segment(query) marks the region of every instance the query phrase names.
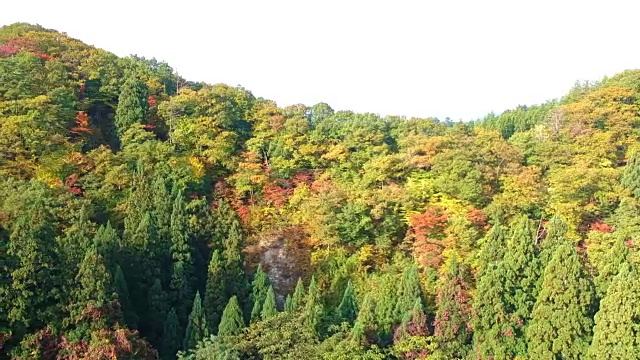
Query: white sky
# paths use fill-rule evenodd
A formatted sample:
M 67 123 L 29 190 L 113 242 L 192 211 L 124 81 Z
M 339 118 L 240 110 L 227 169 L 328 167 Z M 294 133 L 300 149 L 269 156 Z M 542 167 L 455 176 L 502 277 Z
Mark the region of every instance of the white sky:
M 256 95 L 275 100 L 281 106 L 299 103 L 310 105 L 323 101 L 340 110 L 423 117 L 433 116 L 467 120 L 477 118 L 491 111 L 499 112 L 518 105 L 539 103 L 565 94 L 577 80 L 596 80 L 640 65 L 640 47 L 637 43 L 640 2 L 631 0 L 582 1 L 550 0 L 419 1 L 391 0 L 384 1 L 328 0 L 266 1 L 219 0 L 201 1 L 162 1 L 21 0 L 2 3 L 0 25 L 26 21 L 62 31 L 73 37 L 123 56 L 133 54 L 166 61 L 189 80 L 244 86 Z

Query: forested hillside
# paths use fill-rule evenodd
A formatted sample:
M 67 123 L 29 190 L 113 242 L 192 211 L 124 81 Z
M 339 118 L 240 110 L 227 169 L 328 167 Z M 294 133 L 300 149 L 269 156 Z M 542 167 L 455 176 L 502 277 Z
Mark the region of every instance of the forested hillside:
M 186 81 L 166 63 L 133 56 L 123 59 L 52 30 L 26 24 L 16 24 L 0 28 L 0 357 L 16 359 L 616 359 L 640 359 L 640 70 L 627 71 L 596 83 L 578 84 L 563 98 L 466 123 L 335 111 L 325 103 L 282 107 L 243 88 Z

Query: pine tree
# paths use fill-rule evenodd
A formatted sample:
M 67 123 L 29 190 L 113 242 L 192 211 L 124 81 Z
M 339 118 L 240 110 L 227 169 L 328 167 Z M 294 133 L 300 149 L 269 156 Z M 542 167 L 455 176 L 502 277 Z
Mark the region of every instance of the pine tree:
M 108 221 L 107 224 L 99 227 L 93 239 L 93 244 L 97 247 L 98 253 L 102 255 L 108 268 L 113 271 L 115 280 L 115 270 L 117 262 L 121 259 L 119 258 L 120 248 L 120 239 L 115 229 L 111 225 Z
M 318 286 L 316 282 L 315 277 L 312 276 L 309 286 L 308 294 L 305 300 L 304 309 L 303 311 L 304 315 L 304 324 L 310 331 L 314 332 L 318 331 L 318 328 L 322 319 L 324 312 L 320 297 L 320 292 Z
M 636 199 L 640 199 L 640 152 L 635 151 L 631 156 L 624 169 L 621 181 L 622 185 L 631 192 L 631 193 Z
M 116 264 L 114 274 L 114 282 L 119 301 L 123 314 L 125 322 L 129 328 L 136 328 L 139 319 L 132 306 L 129 295 L 128 286 L 122 270 L 119 265 Z
M 293 298 L 289 295 L 291 294 L 287 294 L 284 305 L 284 311 L 288 313 L 293 313 L 294 311 L 292 299 Z
M 90 214 L 87 205 L 81 207 L 81 209 L 77 220 L 69 228 L 65 230 L 65 236 L 58 239 L 58 246 L 60 250 L 61 259 L 64 263 L 65 272 L 71 276 L 67 278 L 67 287 L 73 282 L 73 276 L 77 274 L 79 266 L 92 244 L 94 226 L 89 219 Z
M 268 289 L 266 294 L 264 303 L 262 307 L 261 314 L 261 320 L 266 320 L 277 314 L 278 312 L 276 305 L 276 299 L 274 290 L 271 284 Z
M 260 320 L 262 310 L 262 306 L 266 299 L 267 293 L 269 286 L 269 281 L 266 273 L 262 270 L 262 266 L 259 264 L 254 276 L 254 279 L 252 283 L 252 294 L 251 298 L 253 303 L 251 314 L 251 323 Z
M 218 336 L 223 337 L 227 336 L 231 336 L 239 334 L 245 326 L 242 313 L 237 297 L 233 296 L 229 301 L 227 305 L 224 310 L 218 329 Z
M 485 270 L 490 266 L 502 259 L 506 249 L 506 237 L 504 227 L 496 223 L 482 240 L 481 247 L 477 257 L 477 263 L 478 269 L 477 277 L 480 278 Z
M 568 230 L 568 227 L 564 221 L 557 216 L 553 216 L 545 226 L 546 235 L 540 246 L 540 269 L 543 271 L 546 266 L 553 256 L 557 248 L 568 241 L 565 237 Z
M 242 235 L 238 221 L 234 221 L 231 226 L 228 237 L 224 243 L 224 247 L 222 255 L 225 264 L 224 268 L 225 274 L 226 298 L 230 298 L 235 295 L 240 299 L 246 299 L 247 284 L 244 271 L 244 257 L 242 251 L 243 242 L 242 241 Z
M 8 318 L 12 327 L 38 328 L 53 321 L 56 317 L 55 307 L 61 297 L 58 290 L 60 288 L 59 259 L 54 247 L 52 226 L 54 221 L 40 199 L 35 199 L 33 204 L 26 210 L 24 215 L 19 216 L 13 223 L 7 254 L 14 260 L 14 267 L 9 277 L 11 282 L 10 295 L 7 299 L 1 299 L 7 302 Z
M 73 319 L 77 318 L 88 308 L 101 308 L 111 304 L 117 299 L 117 294 L 113 278 L 108 270 L 102 257 L 98 252 L 95 246 L 91 246 L 87 251 L 80 265 L 78 273 L 75 279 L 76 286 L 73 296 L 71 315 Z
M 534 242 L 535 236 L 529 219 L 523 216 L 516 221 L 507 248 L 507 253 L 499 264 L 500 270 L 502 295 L 514 333 L 515 344 L 511 348 L 514 354 L 523 356 L 526 352 L 526 343 L 524 339 L 524 330 L 530 318 L 532 309 L 537 297 L 538 279 L 540 275 L 539 262 L 535 253 Z
M 204 309 L 210 331 L 213 333 L 217 333 L 221 315 L 226 304 L 225 295 L 224 274 L 219 251 L 215 249 L 209 263 L 207 275 L 204 303 Z
M 171 308 L 164 323 L 164 325 L 161 346 L 161 354 L 163 360 L 170 360 L 175 359 L 177 353 L 180 348 L 180 332 L 181 334 L 179 323 L 175 309 Z
M 196 292 L 191 312 L 188 319 L 187 324 L 184 341 L 183 342 L 183 349 L 185 350 L 194 349 L 198 342 L 199 342 L 209 335 L 205 317 L 202 308 L 201 300 L 199 292 Z
M 640 305 L 640 275 L 638 269 L 625 264 L 620 269 L 619 273 L 613 280 L 605 296 L 600 303 L 600 308 L 595 317 L 595 324 L 593 338 L 590 349 L 591 359 L 632 360 L 640 360 Z
M 422 298 L 422 292 L 417 268 L 415 265 L 411 265 L 404 270 L 402 276 L 399 286 L 397 296 L 397 300 L 394 311 L 395 322 L 400 323 L 407 313 L 410 312 L 413 307 L 416 298 Z
M 471 327 L 471 318 L 472 314 L 470 305 L 469 286 L 467 280 L 469 276 L 467 269 L 461 264 L 459 264 L 457 259 L 454 255 L 448 262 L 444 278 L 437 295 L 436 302 L 437 309 L 434 324 L 435 329 L 434 333 L 437 346 L 437 352 L 442 358 L 451 359 L 461 359 L 466 357 L 469 351 L 469 346 L 472 334 Z
M 304 299 L 306 295 L 304 285 L 301 279 L 299 278 L 296 285 L 293 295 L 291 299 L 291 308 L 294 312 L 295 311 L 303 307 L 304 303 Z
M 375 336 L 376 327 L 375 322 L 375 315 L 374 311 L 375 305 L 372 297 L 368 292 L 364 297 L 352 330 L 352 337 L 359 342 L 364 342 Z
M 533 358 L 546 359 L 544 358 L 581 359 L 586 356 L 591 337 L 593 324 L 592 319 L 595 302 L 595 290 L 582 268 L 578 255 L 572 245 L 567 243 L 559 246 L 549 263 L 544 273 L 541 291 L 533 309 L 531 320 L 526 333 L 528 342 L 528 354 Z
M 357 302 L 353 285 L 350 279 L 346 287 L 341 301 L 338 307 L 337 311 L 338 319 L 342 322 L 347 322 L 352 325 L 357 315 L 358 311 Z
M 396 277 L 392 274 L 386 274 L 379 278 L 380 280 L 379 289 L 376 300 L 375 313 L 376 324 L 379 331 L 379 336 L 383 341 L 387 342 L 391 340 L 393 327 L 396 323 L 394 313 L 397 300 L 397 282 Z
M 134 75 L 131 74 L 126 77 L 121 89 L 115 114 L 115 124 L 120 137 L 130 127 L 135 124 L 142 124 L 146 122 L 146 118 L 149 106 L 148 103 L 148 90 L 146 84 L 136 78 Z
M 153 286 L 150 288 L 148 296 L 149 320 L 149 324 L 150 328 L 147 337 L 155 345 L 159 344 L 160 339 L 160 335 L 163 329 L 164 323 L 166 319 L 168 310 L 168 297 L 166 293 L 162 288 L 160 279 L 156 279 Z
M 171 280 L 169 285 L 174 306 L 176 310 L 179 320 L 186 318 L 189 301 L 193 295 L 191 285 L 193 274 L 193 263 L 189 243 L 186 224 L 186 218 L 182 193 L 180 191 L 175 199 L 171 216 L 171 221 L 170 232 L 171 240 L 172 267 Z
M 594 280 L 599 298 L 603 299 L 611 282 L 619 272 L 621 266 L 627 263 L 629 254 L 629 250 L 623 241 L 618 239 L 604 257 L 601 263 L 603 264 L 597 276 Z
M 506 359 L 513 358 L 516 347 L 516 325 L 511 320 L 504 294 L 504 288 L 505 276 L 499 262 L 488 265 L 479 279 L 476 286 L 476 294 L 472 302 L 473 313 L 475 314 L 473 321 L 473 334 L 474 352 L 479 359 Z

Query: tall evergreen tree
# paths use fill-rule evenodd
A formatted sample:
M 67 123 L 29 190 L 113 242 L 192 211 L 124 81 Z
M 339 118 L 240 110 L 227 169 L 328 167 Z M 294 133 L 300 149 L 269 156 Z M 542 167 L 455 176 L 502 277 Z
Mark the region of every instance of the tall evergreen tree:
M 479 279 L 488 267 L 502 259 L 506 248 L 506 238 L 504 226 L 496 223 L 482 240 L 480 250 L 477 256 L 477 264 L 478 270 L 477 276 Z
M 595 324 L 593 338 L 590 349 L 591 359 L 634 360 L 640 359 L 640 274 L 637 268 L 625 264 L 620 269 L 619 274 L 615 276 L 605 296 L 600 303 L 600 308 L 595 317 Z
M 628 262 L 629 250 L 625 244 L 624 241 L 617 239 L 611 249 L 607 253 L 602 261 L 603 266 L 601 268 L 598 274 L 594 280 L 597 290 L 598 295 L 601 299 L 605 297 L 609 285 L 613 279 L 618 274 L 621 267 Z
M 633 152 L 624 169 L 621 181 L 622 185 L 631 192 L 631 193 L 635 198 L 640 200 L 640 151 Z
M 145 124 L 146 118 L 149 107 L 148 100 L 148 89 L 145 83 L 137 79 L 136 75 L 129 74 L 123 83 L 119 97 L 115 115 L 115 125 L 120 136 L 130 127 L 135 124 Z
M 126 279 L 122 270 L 119 265 L 116 264 L 114 274 L 114 282 L 120 305 L 123 313 L 124 319 L 129 328 L 136 328 L 138 323 L 139 319 L 131 303 L 129 295 L 128 285 Z
M 209 335 L 209 331 L 208 330 L 199 292 L 196 292 L 191 312 L 188 319 L 183 345 L 183 349 L 185 350 L 194 349 L 198 342 L 199 342 Z
M 182 193 L 180 191 L 175 198 L 171 215 L 170 232 L 171 240 L 172 268 L 170 286 L 171 295 L 179 320 L 185 319 L 192 293 L 193 264 L 186 223 L 186 218 Z
M 87 251 L 85 256 L 80 265 L 75 281 L 77 285 L 73 292 L 73 301 L 71 305 L 71 315 L 74 320 L 79 317 L 88 307 L 99 308 L 112 304 L 113 301 L 117 300 L 117 294 L 113 278 L 108 270 L 102 257 L 98 252 L 95 246 L 91 246 Z
M 380 338 L 387 342 L 391 340 L 393 327 L 396 323 L 394 313 L 397 300 L 397 282 L 396 277 L 391 274 L 384 274 L 380 279 L 379 289 L 375 303 L 375 314 L 376 324 L 379 331 Z
M 549 263 L 544 273 L 541 291 L 533 310 L 531 320 L 526 333 L 528 341 L 528 353 L 531 358 L 580 359 L 585 358 L 591 339 L 593 323 L 592 318 L 595 306 L 595 289 L 583 270 L 578 255 L 572 245 L 567 243 L 559 246 Z
M 221 315 L 226 304 L 225 294 L 224 273 L 219 251 L 215 249 L 209 263 L 207 275 L 204 303 L 203 304 L 206 317 L 209 328 L 212 333 L 217 333 Z
M 260 317 L 262 320 L 266 320 L 277 314 L 278 312 L 276 305 L 276 299 L 274 290 L 271 284 L 268 289 L 266 294 L 264 303 L 261 310 L 261 315 Z
M 296 285 L 293 295 L 291 298 L 291 308 L 294 312 L 302 307 L 303 307 L 304 303 L 305 295 L 306 297 L 304 285 L 302 281 L 303 280 L 299 278 Z
M 218 327 L 218 336 L 223 337 L 227 336 L 231 336 L 239 334 L 245 326 L 242 313 L 237 297 L 233 295 L 229 301 L 223 312 L 222 318 Z
M 171 308 L 164 323 L 162 339 L 161 346 L 161 354 L 163 360 L 170 360 L 175 359 L 177 353 L 180 348 L 180 327 L 176 312 L 174 308 Z
M 350 324 L 354 322 L 358 312 L 357 301 L 354 288 L 351 280 L 349 280 L 346 287 L 341 301 L 337 309 L 337 313 L 339 321 L 346 322 Z
M 304 324 L 310 331 L 314 332 L 318 331 L 318 328 L 322 320 L 324 312 L 323 305 L 321 301 L 320 295 L 320 291 L 316 282 L 315 277 L 312 276 L 309 286 L 308 294 L 305 300 L 304 309 Z
M 397 323 L 401 322 L 405 315 L 412 310 L 416 298 L 421 299 L 423 295 L 421 289 L 417 266 L 411 265 L 404 269 L 398 289 L 397 296 L 397 300 L 394 311 L 395 321 Z
M 223 253 L 225 277 L 226 294 L 226 298 L 230 298 L 235 295 L 240 300 L 246 300 L 247 283 L 244 271 L 244 256 L 242 252 L 243 243 L 241 231 L 239 222 L 237 220 L 232 222 L 227 239 L 223 242 Z
M 293 313 L 294 311 L 293 305 L 292 298 L 290 294 L 287 294 L 284 305 L 284 311 L 288 313 Z
M 146 337 L 155 345 L 159 345 L 161 340 L 161 336 L 168 311 L 168 297 L 165 291 L 163 290 L 160 279 L 156 279 L 153 286 L 150 288 L 148 296 L 149 320 L 149 333 Z
M 259 264 L 257 269 L 254 275 L 254 279 L 252 283 L 252 295 L 251 297 L 253 305 L 251 313 L 251 323 L 259 320 L 261 316 L 262 309 L 262 305 L 264 304 L 269 286 L 269 281 L 266 273 L 262 269 L 261 263 Z
M 11 280 L 10 296 L 2 301 L 8 304 L 2 307 L 8 308 L 8 320 L 13 328 L 38 328 L 57 319 L 55 308 L 60 298 L 59 290 L 60 288 L 59 259 L 52 240 L 54 236 L 52 227 L 55 222 L 40 198 L 35 200 L 13 223 L 7 254 L 14 260 L 15 266 L 9 276 Z
M 117 264 L 120 259 L 120 239 L 115 229 L 111 225 L 109 221 L 105 225 L 101 225 L 98 229 L 93 239 L 93 244 L 97 247 L 98 253 L 102 255 L 108 267 L 113 272 L 115 280 L 115 271 Z
M 434 333 L 437 346 L 437 352 L 442 358 L 451 359 L 461 359 L 465 358 L 469 352 L 469 345 L 471 340 L 472 332 L 471 319 L 472 315 L 470 303 L 469 289 L 470 287 L 467 280 L 470 276 L 463 264 L 459 264 L 457 259 L 454 255 L 447 264 L 445 275 L 437 295 L 436 302 L 437 309 L 434 324 L 435 329 Z
M 558 216 L 553 216 L 545 226 L 546 235 L 540 246 L 540 268 L 542 272 L 553 256 L 557 248 L 568 241 L 565 237 L 568 230 L 567 224 Z
M 368 292 L 364 297 L 352 330 L 352 337 L 359 342 L 364 342 L 375 337 L 376 328 L 375 317 L 375 304 L 371 295 Z

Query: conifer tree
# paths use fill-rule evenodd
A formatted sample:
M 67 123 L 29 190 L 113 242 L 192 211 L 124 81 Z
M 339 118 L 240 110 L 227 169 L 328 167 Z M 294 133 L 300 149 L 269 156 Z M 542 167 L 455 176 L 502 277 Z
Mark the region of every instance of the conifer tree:
M 209 335 L 205 317 L 202 307 L 201 300 L 199 292 L 196 292 L 193 302 L 192 309 L 188 319 L 183 345 L 183 349 L 185 350 L 194 349 L 198 342 L 199 342 Z
M 590 348 L 590 355 L 592 359 L 608 359 L 617 360 L 640 359 L 640 305 L 640 275 L 637 268 L 624 264 L 611 283 L 605 297 L 601 301 L 599 310 L 595 317 L 595 324 L 593 338 Z
M 269 286 L 269 281 L 266 273 L 262 269 L 261 263 L 259 264 L 257 269 L 254 275 L 254 279 L 252 283 L 252 294 L 251 298 L 253 304 L 251 314 L 251 323 L 259 320 L 261 316 L 262 309 L 262 305 L 264 304 Z
M 57 240 L 65 270 L 72 277 L 66 279 L 73 282 L 73 277 L 78 273 L 78 267 L 83 260 L 87 252 L 92 245 L 92 232 L 94 228 L 89 218 L 89 211 L 86 205 L 81 208 L 77 221 L 74 222 L 70 228 L 65 231 L 65 236 Z
M 129 74 L 126 78 L 122 86 L 120 94 L 118 98 L 118 103 L 115 114 L 115 125 L 120 136 L 130 127 L 134 124 L 142 124 L 146 122 L 146 118 L 149 106 L 148 103 L 148 90 L 146 84 L 139 80 L 134 74 Z
M 469 286 L 467 280 L 469 276 L 467 269 L 461 264 L 459 264 L 457 259 L 454 255 L 449 261 L 446 267 L 446 272 L 444 278 L 437 295 L 436 304 L 437 309 L 434 324 L 435 329 L 434 333 L 437 346 L 437 352 L 441 357 L 449 359 L 461 359 L 466 357 L 469 351 L 469 346 L 472 334 L 471 318 L 472 314 L 470 305 Z
M 44 205 L 39 203 L 41 199 L 35 199 L 35 203 L 30 206 L 25 212 L 14 221 L 8 248 L 7 255 L 13 259 L 15 266 L 9 276 L 11 283 L 10 292 L 11 296 L 2 300 L 7 302 L 8 316 L 11 326 L 16 327 L 38 328 L 54 320 L 55 316 L 55 307 L 60 297 L 58 290 L 60 288 L 59 259 L 54 247 L 53 238 L 53 220 Z
M 399 323 L 413 307 L 416 298 L 422 298 L 422 290 L 421 290 L 417 267 L 415 265 L 411 265 L 404 270 L 402 276 L 399 286 L 397 296 L 397 301 L 395 305 L 394 314 L 396 323 Z
M 121 268 L 116 263 L 114 274 L 114 282 L 120 305 L 126 324 L 131 328 L 136 328 L 139 319 L 131 303 L 129 295 L 128 285 L 125 278 Z
M 191 285 L 193 273 L 193 264 L 187 231 L 183 197 L 181 192 L 176 195 L 171 216 L 170 234 L 171 238 L 172 270 L 170 287 L 173 303 L 179 319 L 185 319 L 187 312 L 189 301 L 192 296 L 192 289 Z
M 375 314 L 376 324 L 379 331 L 379 336 L 385 341 L 391 340 L 393 326 L 396 323 L 394 313 L 397 300 L 397 286 L 395 276 L 389 274 L 381 276 L 380 280 L 379 291 L 375 303 Z
M 164 323 L 162 339 L 161 344 L 161 354 L 163 360 L 170 360 L 175 359 L 177 353 L 180 348 L 180 332 L 181 334 L 179 323 L 175 309 L 172 307 L 170 310 Z
M 242 251 L 243 242 L 239 223 L 237 220 L 232 222 L 227 239 L 225 240 L 223 245 L 224 247 L 222 255 L 225 264 L 224 266 L 225 276 L 226 298 L 230 298 L 235 295 L 240 299 L 245 299 L 247 287 L 244 270 L 244 257 Z
M 594 280 L 599 298 L 603 299 L 605 296 L 610 283 L 617 274 L 622 266 L 628 262 L 629 250 L 625 244 L 624 241 L 617 239 L 611 249 L 607 252 L 602 261 L 602 266 L 597 276 Z
M 209 263 L 207 275 L 205 294 L 203 305 L 209 328 L 212 333 L 217 333 L 221 315 L 226 304 L 225 296 L 224 273 L 219 251 L 215 249 Z
M 540 246 L 540 268 L 542 272 L 553 256 L 558 247 L 568 241 L 565 237 L 568 230 L 568 227 L 564 221 L 558 216 L 553 216 L 545 226 L 546 235 Z
M 580 359 L 585 358 L 591 339 L 593 323 L 592 319 L 595 302 L 595 289 L 584 272 L 577 253 L 571 244 L 567 243 L 559 246 L 549 263 L 544 273 L 541 291 L 535 304 L 529 326 L 526 333 L 528 342 L 528 353 L 530 357 L 542 359 L 547 358 Z
M 76 287 L 73 292 L 73 300 L 71 306 L 71 313 L 72 321 L 75 321 L 88 308 L 102 308 L 113 303 L 117 299 L 117 295 L 113 279 L 105 264 L 103 258 L 98 252 L 95 246 L 91 246 L 87 251 L 85 257 L 81 263 L 75 279 Z
M 323 312 L 324 312 L 320 297 L 320 292 L 314 276 L 312 276 L 309 286 L 308 294 L 305 300 L 304 309 L 304 324 L 310 331 L 315 332 L 317 331 L 323 316 Z
M 349 280 L 346 287 L 341 301 L 337 309 L 338 319 L 343 322 L 347 322 L 352 325 L 357 315 L 358 311 L 357 302 L 354 289 L 351 280 Z
M 120 259 L 119 255 L 120 239 L 115 229 L 111 225 L 109 221 L 105 225 L 101 225 L 98 229 L 93 239 L 93 244 L 97 247 L 98 253 L 102 255 L 107 266 L 113 272 L 115 281 L 115 271 L 117 263 Z
M 640 151 L 635 151 L 631 156 L 626 165 L 624 169 L 621 181 L 622 185 L 631 192 L 631 193 L 635 198 L 640 200 Z
M 303 307 L 304 303 L 305 295 L 306 297 L 304 285 L 302 281 L 303 280 L 299 278 L 296 285 L 293 295 L 291 299 L 291 308 L 294 312 L 302 307 Z
M 266 294 L 264 303 L 261 310 L 261 315 L 260 317 L 262 320 L 266 320 L 277 314 L 278 312 L 276 305 L 276 299 L 274 290 L 271 284 L 268 289 Z
M 504 227 L 499 224 L 495 224 L 483 239 L 477 258 L 478 273 L 476 277 L 480 278 L 486 269 L 491 265 L 502 259 L 506 250 L 506 237 Z
M 245 326 L 242 313 L 237 297 L 233 295 L 229 301 L 223 312 L 221 320 L 218 329 L 218 336 L 223 337 L 227 336 L 231 336 L 239 334 Z
M 375 308 L 374 300 L 368 292 L 364 297 L 352 330 L 352 337 L 359 342 L 364 342 L 370 338 L 374 337 L 376 329 L 374 308 Z
M 284 305 L 284 311 L 288 313 L 293 313 L 294 311 L 292 299 L 293 298 L 289 295 L 291 294 L 287 294 Z
M 153 286 L 150 288 L 148 296 L 149 318 L 148 320 L 150 329 L 148 337 L 153 344 L 159 344 L 160 338 L 167 315 L 168 309 L 168 297 L 166 293 L 162 288 L 160 279 L 156 279 Z

